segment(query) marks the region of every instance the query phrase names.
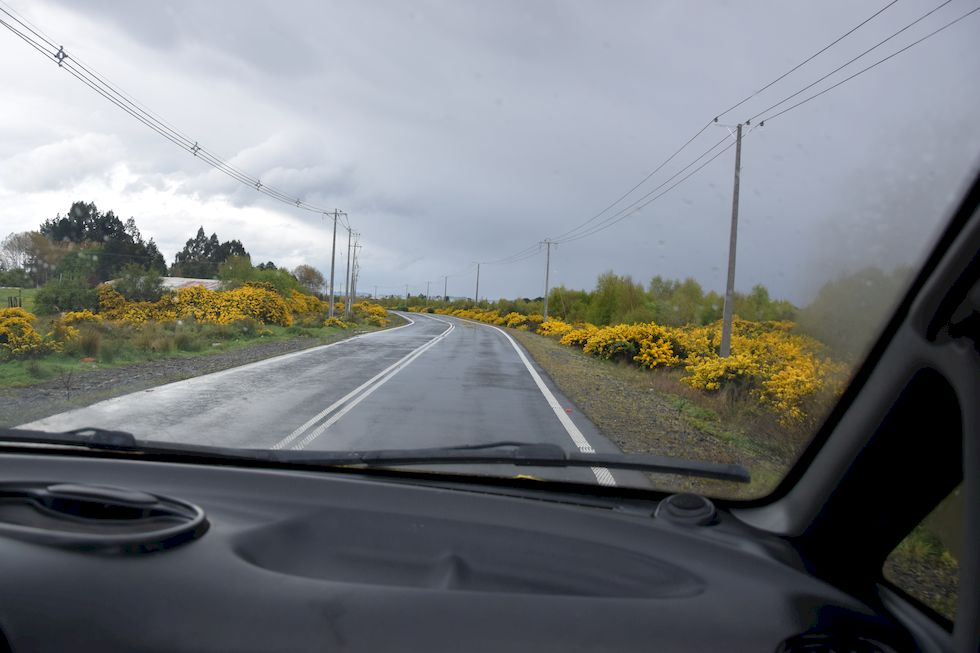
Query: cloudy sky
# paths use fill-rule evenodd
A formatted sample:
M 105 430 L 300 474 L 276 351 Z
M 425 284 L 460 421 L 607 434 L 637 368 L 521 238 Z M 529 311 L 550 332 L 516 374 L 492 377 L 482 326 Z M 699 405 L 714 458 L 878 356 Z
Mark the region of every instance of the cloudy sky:
M 584 223 L 632 187 L 720 111 L 756 91 L 884 6 L 888 1 L 738 2 L 639 1 L 346 2 L 63 2 L 3 0 L 68 52 L 180 130 L 246 173 L 316 205 L 344 209 L 363 240 L 361 290 L 440 290 L 446 273 L 450 295 L 473 294 L 472 262 L 500 259 Z M 736 288 L 764 283 L 778 296 L 805 303 L 824 280 L 866 265 L 890 266 L 917 261 L 980 160 L 980 11 L 931 39 L 745 136 Z M 125 114 L 4 29 L 0 33 L 0 230 L 27 231 L 81 199 L 135 220 L 145 236 L 153 236 L 168 260 L 200 226 L 224 239 L 239 238 L 257 260 L 330 269 L 330 230 L 323 217 L 276 202 L 220 174 Z M 594 235 L 558 245 L 552 254 L 551 282 L 588 288 L 608 268 L 646 282 L 653 275 L 697 278 L 707 289 L 723 290 L 727 257 L 734 148 L 646 208 Z M 742 122 L 804 87 L 941 3 L 900 0 L 845 40 L 722 118 L 721 124 Z M 544 289 L 544 256 L 481 268 L 481 296 L 536 296 Z M 807 97 L 974 8 L 977 0 L 952 0 L 929 17 L 774 112 Z M 711 125 L 692 145 L 609 214 L 657 187 L 728 133 Z

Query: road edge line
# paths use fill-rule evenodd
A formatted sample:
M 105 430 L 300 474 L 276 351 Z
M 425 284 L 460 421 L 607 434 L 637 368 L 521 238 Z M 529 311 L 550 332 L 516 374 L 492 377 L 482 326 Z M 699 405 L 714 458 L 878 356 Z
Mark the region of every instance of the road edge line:
M 508 340 L 516 352 L 531 376 L 539 390 L 580 452 L 594 454 L 595 450 L 581 431 L 568 416 L 555 396 L 544 382 L 539 373 L 534 368 L 523 351 L 514 339 L 502 329 L 496 326 L 454 316 L 449 316 L 457 319 L 496 330 Z M 591 467 L 599 485 L 612 486 L 617 486 L 614 476 L 608 469 L 601 467 Z

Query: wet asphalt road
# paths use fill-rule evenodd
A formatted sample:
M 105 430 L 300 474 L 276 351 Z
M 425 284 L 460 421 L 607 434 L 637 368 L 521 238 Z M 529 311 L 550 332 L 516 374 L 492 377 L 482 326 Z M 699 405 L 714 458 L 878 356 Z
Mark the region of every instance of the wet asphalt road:
M 352 450 L 454 446 L 509 440 L 555 443 L 570 451 L 617 452 L 617 448 L 568 402 L 519 346 L 501 330 L 450 317 L 410 314 L 411 324 L 118 397 L 21 426 L 55 431 L 91 426 L 129 431 L 138 438 L 234 447 L 323 450 Z M 451 470 L 498 475 L 528 474 L 542 478 L 611 484 L 626 477 L 620 471 L 484 466 L 455 466 Z

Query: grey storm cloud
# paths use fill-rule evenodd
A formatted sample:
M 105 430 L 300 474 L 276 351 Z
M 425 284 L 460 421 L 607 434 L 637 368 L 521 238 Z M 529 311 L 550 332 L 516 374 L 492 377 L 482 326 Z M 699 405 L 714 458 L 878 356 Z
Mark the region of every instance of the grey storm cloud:
M 117 137 L 111 135 L 90 133 L 39 145 L 0 161 L 0 178 L 6 186 L 25 192 L 54 190 L 74 185 L 93 177 L 107 177 L 123 152 L 123 148 Z
M 14 5 L 77 55 L 180 129 L 248 174 L 319 205 L 344 209 L 363 238 L 364 283 L 390 289 L 421 288 L 471 264 L 507 256 L 584 223 L 594 225 L 623 206 L 587 222 L 652 170 L 721 110 L 766 84 L 880 8 L 840 0 L 818 3 L 542 2 L 116 2 L 97 0 L 80 5 L 64 1 Z M 980 16 L 973 16 L 920 46 L 749 134 L 744 143 L 737 288 L 763 283 L 776 295 L 804 303 L 824 280 L 869 264 L 889 266 L 916 262 L 966 178 L 976 171 L 980 129 L 973 116 L 980 97 L 980 58 L 975 56 Z M 144 214 L 169 258 L 201 222 L 224 237 L 241 237 L 257 258 L 309 262 L 322 268 L 329 262 L 329 221 L 275 203 L 196 161 L 59 71 L 8 35 L 0 35 L 0 55 L 21 65 L 0 71 L 6 99 L 0 109 L 0 215 L 11 230 L 29 228 L 77 198 L 117 203 L 138 219 Z M 711 290 L 723 287 L 732 186 L 731 150 L 645 209 L 590 237 L 561 244 L 553 253 L 552 282 L 587 288 L 608 268 L 644 282 L 654 275 L 695 278 Z M 928 8 L 900 2 L 810 64 L 723 117 L 721 124 L 745 120 L 909 23 Z M 510 265 L 486 265 L 480 287 L 491 296 L 535 296 L 543 287 L 543 256 Z M 727 133 L 713 125 L 631 197 L 652 191 Z M 970 8 L 967 0 L 957 0 L 873 55 L 882 57 Z M 472 278 L 450 277 L 450 294 L 471 293 Z M 104 180 L 118 164 L 128 172 L 122 187 Z M 107 139 L 101 147 L 83 147 L 92 139 Z

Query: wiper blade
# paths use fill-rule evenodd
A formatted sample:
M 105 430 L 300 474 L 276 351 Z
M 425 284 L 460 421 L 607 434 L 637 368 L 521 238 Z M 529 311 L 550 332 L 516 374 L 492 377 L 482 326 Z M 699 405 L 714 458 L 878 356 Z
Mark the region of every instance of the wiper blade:
M 112 430 L 93 427 L 85 427 L 62 432 L 50 432 L 37 430 L 19 429 L 0 429 L 0 442 L 16 442 L 32 444 L 40 444 L 78 446 L 92 449 L 133 451 L 142 449 L 135 438 L 130 432 Z
M 451 447 L 349 451 L 276 450 L 218 447 L 186 443 L 137 440 L 131 433 L 91 427 L 62 432 L 52 432 L 18 429 L 0 429 L 0 442 L 77 446 L 90 449 L 152 454 L 195 456 L 217 459 L 297 464 L 321 467 L 344 466 L 390 467 L 420 465 L 508 464 L 525 467 L 597 467 L 708 478 L 743 483 L 751 482 L 750 473 L 742 465 L 718 463 L 644 454 L 602 453 L 587 453 L 567 451 L 555 444 L 506 441 Z
M 270 452 L 274 459 L 289 462 L 323 465 L 357 465 L 380 466 L 474 464 L 511 464 L 519 466 L 548 467 L 597 467 L 710 478 L 741 483 L 751 482 L 750 472 L 740 465 L 709 462 L 645 454 L 599 453 L 569 452 L 555 444 L 503 441 L 476 445 L 415 449 L 395 449 L 368 451 L 333 451 L 285 450 Z

